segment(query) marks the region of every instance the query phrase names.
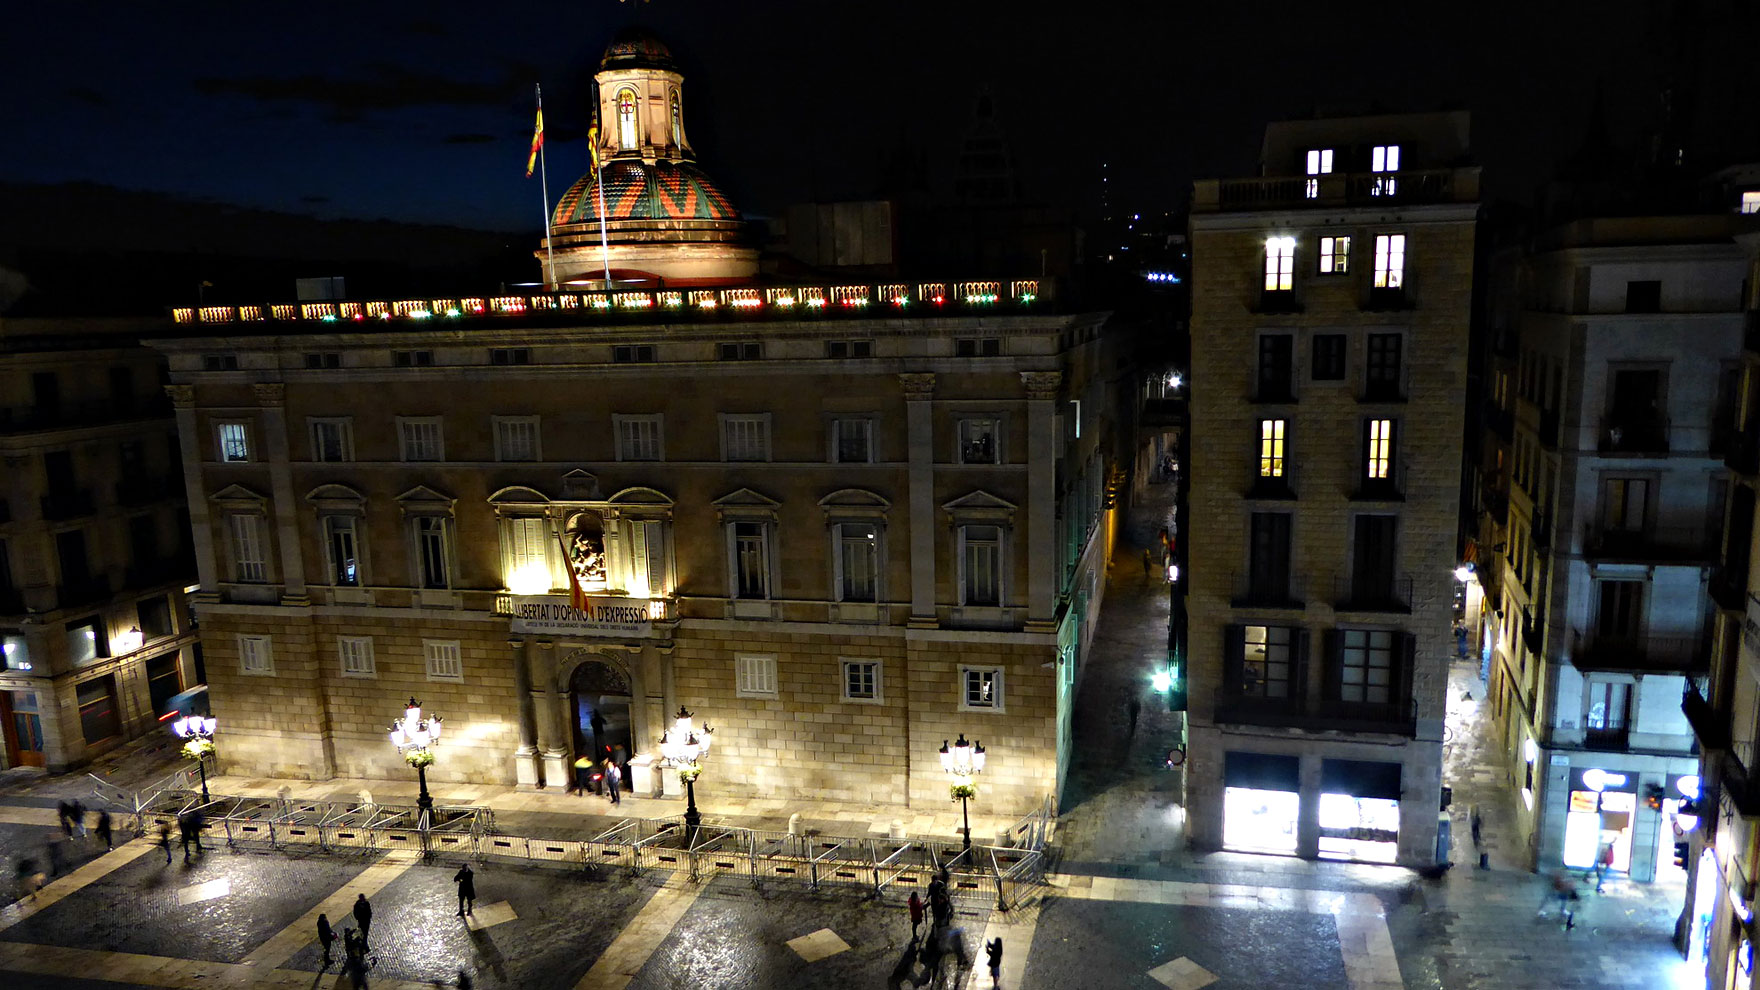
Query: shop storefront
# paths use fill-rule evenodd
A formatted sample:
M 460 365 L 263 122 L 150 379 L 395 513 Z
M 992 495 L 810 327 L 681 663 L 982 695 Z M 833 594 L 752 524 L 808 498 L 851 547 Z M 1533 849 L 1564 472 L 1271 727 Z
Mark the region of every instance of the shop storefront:
M 1326 759 L 1322 764 L 1319 822 L 1320 826 L 1318 854 L 1322 858 L 1392 863 L 1397 859 L 1400 816 L 1401 765 L 1392 763 Z
M 1606 771 L 1596 768 L 1572 768 L 1570 776 L 1569 799 L 1562 856 L 1563 863 L 1568 867 L 1586 870 L 1592 868 L 1605 847 L 1611 846 L 1613 854 L 1610 869 L 1616 873 L 1629 873 L 1631 869 L 1634 827 L 1638 802 L 1637 774 Z
M 1230 751 L 1225 754 L 1224 786 L 1223 845 L 1228 850 L 1293 855 L 1298 852 L 1298 826 L 1300 811 L 1300 766 L 1298 757 Z

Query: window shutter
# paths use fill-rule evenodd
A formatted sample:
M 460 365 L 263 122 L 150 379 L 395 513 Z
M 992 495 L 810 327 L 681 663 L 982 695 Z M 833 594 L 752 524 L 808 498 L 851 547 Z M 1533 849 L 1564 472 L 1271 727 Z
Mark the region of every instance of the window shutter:
M 1342 664 L 1342 645 L 1343 637 L 1337 629 L 1327 629 L 1323 635 L 1323 644 L 1325 668 L 1324 673 L 1324 698 L 1328 701 L 1338 701 L 1341 696 Z
M 1311 631 L 1305 628 L 1297 629 L 1295 645 L 1296 651 L 1296 660 L 1292 674 L 1291 697 L 1298 707 L 1305 708 L 1311 660 Z
M 1239 695 L 1242 689 L 1242 671 L 1244 660 L 1244 628 L 1240 625 L 1229 625 L 1224 628 L 1224 640 L 1223 649 L 1224 663 L 1223 680 L 1225 692 L 1230 695 Z

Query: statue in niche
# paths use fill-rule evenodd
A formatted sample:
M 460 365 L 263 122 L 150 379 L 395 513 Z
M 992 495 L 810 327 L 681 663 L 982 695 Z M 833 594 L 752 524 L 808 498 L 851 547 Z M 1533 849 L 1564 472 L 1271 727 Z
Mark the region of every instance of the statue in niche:
M 583 531 L 574 531 L 569 549 L 569 564 L 573 569 L 577 580 L 583 588 L 604 588 L 607 582 L 604 539 L 602 533 Z

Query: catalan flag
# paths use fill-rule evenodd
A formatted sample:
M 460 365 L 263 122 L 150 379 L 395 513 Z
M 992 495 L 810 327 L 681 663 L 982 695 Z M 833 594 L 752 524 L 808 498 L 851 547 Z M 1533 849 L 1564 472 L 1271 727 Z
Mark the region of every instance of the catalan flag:
M 600 166 L 599 150 L 597 145 L 599 129 L 596 115 L 588 130 L 588 136 L 593 169 L 596 173 Z
M 542 110 L 540 101 L 536 114 L 535 128 L 529 155 L 527 169 L 525 174 L 527 178 L 531 177 L 536 166 L 539 154 L 544 142 L 544 130 Z
M 562 549 L 564 566 L 568 576 L 570 591 L 570 603 L 575 610 L 584 612 L 587 607 L 587 597 L 579 582 L 568 547 L 559 534 L 558 539 Z

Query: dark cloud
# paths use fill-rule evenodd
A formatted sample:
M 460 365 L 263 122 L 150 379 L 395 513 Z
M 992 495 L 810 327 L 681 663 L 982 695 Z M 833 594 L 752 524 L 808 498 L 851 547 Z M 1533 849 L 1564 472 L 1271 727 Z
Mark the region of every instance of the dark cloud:
M 432 105 L 504 105 L 510 93 L 508 82 L 485 83 L 459 80 L 382 63 L 368 65 L 369 78 L 341 78 L 309 74 L 286 77 L 197 78 L 193 86 L 205 95 L 240 95 L 263 101 L 301 101 L 328 107 L 333 119 L 345 122 L 356 120 L 366 111 Z
M 76 87 L 69 90 L 68 94 L 75 99 L 93 106 L 106 107 L 110 105 L 110 99 L 96 90 L 88 87 Z
M 493 135 L 481 133 L 456 133 L 447 135 L 442 139 L 442 143 L 457 145 L 490 143 L 496 140 Z

